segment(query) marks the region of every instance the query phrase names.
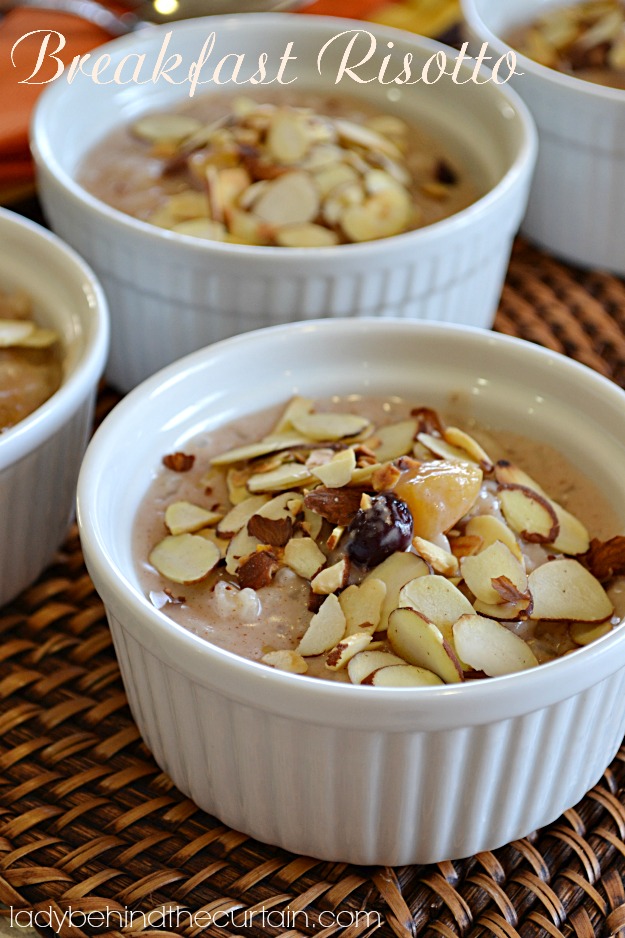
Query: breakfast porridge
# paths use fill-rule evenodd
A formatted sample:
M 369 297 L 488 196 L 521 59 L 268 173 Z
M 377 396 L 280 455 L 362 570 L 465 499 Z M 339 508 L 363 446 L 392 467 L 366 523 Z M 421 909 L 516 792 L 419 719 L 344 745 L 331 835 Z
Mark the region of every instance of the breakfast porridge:
M 621 0 L 586 0 L 586 2 L 551 7 L 529 24 L 520 28 L 509 36 L 510 45 L 541 64 L 592 82 L 625 90 L 625 3 Z
M 178 623 L 223 648 L 275 668 L 314 677 L 384 686 L 416 686 L 455 683 L 520 671 L 569 653 L 612 630 L 625 612 L 625 538 L 612 535 L 613 514 L 591 483 L 552 448 L 508 433 L 496 434 L 465 421 L 466 430 L 445 422 L 438 412 L 397 398 L 371 399 L 352 396 L 319 402 L 297 397 L 281 412 L 257 414 L 194 439 L 180 452 L 167 454 L 139 510 L 134 545 L 142 585 L 151 602 Z
M 4 292 L 0 291 L 0 433 L 12 427 L 33 412 L 61 386 L 62 368 L 58 345 L 58 336 L 53 330 L 39 327 L 34 321 L 31 299 L 22 291 Z
M 442 146 L 419 127 L 349 99 L 311 94 L 298 96 L 297 105 L 248 98 L 210 95 L 173 112 L 149 114 L 104 139 L 85 157 L 78 179 L 90 192 L 120 211 L 178 233 L 224 242 L 275 247 L 324 247 L 384 238 L 437 222 L 470 205 L 481 194 L 475 181 Z

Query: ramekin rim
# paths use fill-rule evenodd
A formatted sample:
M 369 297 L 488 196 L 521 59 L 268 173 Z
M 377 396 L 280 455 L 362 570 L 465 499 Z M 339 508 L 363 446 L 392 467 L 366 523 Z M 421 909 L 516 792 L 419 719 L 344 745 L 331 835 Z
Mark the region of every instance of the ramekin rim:
M 52 84 L 38 99 L 30 124 L 30 149 L 37 168 L 48 173 L 74 202 L 123 231 L 130 231 L 157 244 L 183 245 L 186 250 L 192 249 L 197 256 L 219 255 L 270 259 L 272 264 L 300 264 L 303 257 L 325 260 L 364 256 L 372 252 L 380 252 L 380 244 L 392 250 L 394 245 L 412 243 L 417 248 L 422 241 L 438 241 L 457 230 L 461 231 L 487 212 L 493 203 L 501 201 L 528 169 L 533 168 L 538 150 L 538 132 L 529 108 L 515 90 L 504 84 L 491 86 L 504 102 L 513 107 L 519 122 L 522 137 L 510 165 L 500 180 L 469 206 L 437 222 L 383 239 L 311 249 L 256 245 L 244 245 L 205 240 L 160 228 L 114 208 L 90 193 L 58 163 L 52 150 L 44 157 L 40 125 L 47 99 L 61 92 Z M 260 14 L 246 13 L 229 15 L 202 18 L 240 25 L 242 18 L 267 24 L 269 20 L 283 24 L 309 21 L 330 27 L 345 25 L 363 29 L 363 20 L 307 14 L 271 13 Z M 453 49 L 438 41 L 391 27 L 372 23 L 364 23 L 383 36 L 397 36 L 433 51 Z M 129 45 L 132 36 L 124 36 L 107 43 L 105 47 Z M 181 21 L 177 31 L 190 30 L 192 23 Z M 488 68 L 482 67 L 480 74 L 488 75 Z
M 0 434 L 0 471 L 21 460 L 57 432 L 83 402 L 91 388 L 95 388 L 103 372 L 108 354 L 110 329 L 107 302 L 102 288 L 94 273 L 83 259 L 57 236 L 34 222 L 0 206 L 0 225 L 16 225 L 33 237 L 46 241 L 56 254 L 70 262 L 73 273 L 80 279 L 86 302 L 93 315 L 93 322 L 89 331 L 82 322 L 81 328 L 84 344 L 76 363 L 57 391 L 33 412 L 11 428 Z
M 372 317 L 356 319 L 315 320 L 277 325 L 227 338 L 190 354 L 153 375 L 129 393 L 106 418 L 87 449 L 78 482 L 77 519 L 86 554 L 119 601 L 145 622 L 149 622 L 152 636 L 157 630 L 172 640 L 237 671 L 253 682 L 274 681 L 287 692 L 291 687 L 327 699 L 328 690 L 338 693 L 340 699 L 360 699 L 390 706 L 405 697 L 413 701 L 442 700 L 480 703 L 484 693 L 489 701 L 495 693 L 514 693 L 520 687 L 524 690 L 540 689 L 552 673 L 564 685 L 566 675 L 589 672 L 595 660 L 604 656 L 604 650 L 625 644 L 625 618 L 619 628 L 569 655 L 542 664 L 537 668 L 480 681 L 433 687 L 403 688 L 366 688 L 278 671 L 221 648 L 184 628 L 151 605 L 110 557 L 89 509 L 89 490 L 94 486 L 97 473 L 97 453 L 104 445 L 112 426 L 125 418 L 141 399 L 152 396 L 154 391 L 191 370 L 209 367 L 211 357 L 220 354 L 224 346 L 253 343 L 258 333 L 277 335 L 321 328 L 330 331 L 348 324 L 346 328 L 366 331 L 373 325 L 379 328 L 398 330 L 414 329 L 426 333 L 460 332 L 468 342 L 486 340 L 504 347 L 524 349 L 526 353 L 583 375 L 602 391 L 615 398 L 621 407 L 623 390 L 608 379 L 579 362 L 524 340 L 466 325 L 405 320 L 394 317 L 382 320 Z M 575 690 L 562 692 L 562 699 L 575 694 Z

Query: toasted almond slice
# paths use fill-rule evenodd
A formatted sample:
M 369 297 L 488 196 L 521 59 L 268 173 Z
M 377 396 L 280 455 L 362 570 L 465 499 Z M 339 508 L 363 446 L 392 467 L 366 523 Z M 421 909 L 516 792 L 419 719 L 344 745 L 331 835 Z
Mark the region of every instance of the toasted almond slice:
M 232 505 L 236 505 L 246 500 L 250 497 L 247 488 L 247 481 L 249 477 L 249 471 L 243 472 L 233 468 L 229 468 L 226 474 L 226 480 L 228 491 L 228 496 Z
M 601 622 L 611 617 L 614 611 L 613 605 L 607 594 L 597 579 L 577 561 L 569 558 L 549 561 L 533 570 L 528 577 L 528 584 L 533 600 L 533 607 L 530 619 L 568 620 L 586 622 Z
M 569 627 L 569 633 L 573 641 L 580 646 L 584 646 L 589 644 L 612 631 L 612 624 L 609 620 L 598 625 L 584 622 L 574 622 Z
M 471 667 L 479 671 L 483 671 L 490 676 L 498 676 L 518 672 L 538 665 L 538 661 L 530 647 L 522 638 L 498 622 L 478 615 L 463 615 L 453 626 L 454 637 L 459 654 Z
M 446 641 L 440 629 L 423 615 L 411 608 L 397 608 L 390 614 L 388 628 L 388 638 L 393 650 L 410 664 L 430 670 L 446 683 L 457 683 L 463 680 L 462 668 L 451 645 Z
M 460 565 L 462 575 L 468 588 L 479 601 L 490 604 L 497 604 L 504 601 L 499 591 L 493 587 L 493 580 L 500 577 L 506 577 L 522 595 L 527 591 L 527 577 L 523 563 L 513 554 L 509 547 L 500 541 L 496 541 L 476 555 L 463 558 Z
M 54 330 L 46 328 L 40 328 L 36 327 L 31 333 L 20 340 L 13 343 L 13 347 L 30 348 L 48 348 L 60 339 L 58 333 Z
M 307 580 L 312 580 L 321 569 L 326 561 L 326 556 L 312 539 L 307 537 L 297 537 L 292 539 L 285 545 L 283 557 L 284 563 L 297 574 Z
M 348 558 L 344 558 L 336 563 L 321 570 L 311 581 L 311 587 L 314 593 L 319 594 L 329 594 L 334 593 L 345 586 L 349 575 L 350 564 Z
M 266 222 L 250 212 L 232 206 L 227 209 L 227 221 L 230 238 L 238 243 L 262 246 L 269 245 L 272 239 L 273 231 L 272 227 Z
M 319 143 L 312 147 L 302 162 L 302 168 L 314 173 L 333 165 L 340 163 L 343 157 L 343 152 L 340 147 L 330 143 Z
M 391 188 L 396 188 L 400 185 L 396 179 L 389 173 L 382 169 L 368 169 L 365 174 L 363 179 L 365 191 L 369 196 Z
M 291 650 L 277 650 L 264 654 L 260 661 L 276 669 L 290 673 L 303 674 L 307 672 L 308 666 L 304 658 L 297 653 Z
M 450 549 L 456 558 L 460 560 L 464 557 L 469 556 L 479 553 L 483 546 L 483 539 L 477 535 L 468 535 L 449 536 Z
M 262 546 L 258 539 L 249 534 L 245 526 L 231 539 L 226 551 L 226 571 L 231 574 L 236 574 L 243 560 L 256 551 L 257 547 Z
M 410 223 L 412 204 L 408 191 L 400 187 L 383 190 L 370 197 L 361 205 L 349 205 L 341 215 L 340 224 L 347 238 L 353 242 L 361 242 L 394 236 L 407 230 Z
M 167 527 L 172 535 L 188 533 L 194 533 L 202 528 L 208 527 L 217 523 L 223 517 L 221 513 L 210 511 L 187 501 L 178 501 L 169 505 L 166 510 L 164 519 Z
M 351 184 L 359 182 L 359 175 L 355 169 L 343 162 L 336 162 L 336 163 L 322 166 L 320 170 L 314 171 L 314 182 L 321 198 L 323 200 L 342 187 Z
M 250 477 L 247 486 L 249 491 L 253 493 L 278 491 L 295 486 L 302 486 L 310 481 L 312 477 L 308 469 L 300 463 L 288 462 L 269 472 L 258 473 Z
M 458 559 L 450 552 L 432 542 L 417 536 L 413 538 L 412 544 L 417 554 L 423 558 L 435 572 L 451 578 L 459 573 L 459 566 Z
M 387 584 L 382 580 L 374 577 L 365 580 L 359 585 L 351 585 L 340 594 L 339 600 L 346 619 L 346 635 L 357 634 L 364 632 L 373 634 L 378 628 L 382 612 L 382 608 L 387 591 Z
M 328 488 L 339 488 L 348 484 L 356 467 L 356 459 L 354 451 L 351 447 L 336 453 L 329 462 L 312 469 L 312 473 Z
M 255 495 L 247 498 L 235 506 L 218 522 L 217 531 L 225 537 L 228 538 L 233 536 L 244 527 L 245 527 L 252 516 L 264 505 L 269 501 L 269 496 L 265 495 Z
M 464 451 L 469 458 L 478 463 L 485 472 L 491 472 L 494 466 L 493 462 L 481 445 L 472 437 L 464 431 L 456 427 L 448 427 L 443 431 L 444 439 L 451 445 Z
M 519 485 L 502 487 L 498 493 L 501 504 L 502 511 L 506 521 L 512 529 L 528 542 L 537 543 L 552 543 L 557 537 L 559 533 L 559 525 L 556 513 L 550 502 L 544 497 L 533 490 Z
M 363 484 L 373 480 L 374 473 L 381 467 L 379 463 L 372 464 L 357 468 L 353 472 L 351 478 L 351 484 L 356 485 Z
M 259 197 L 266 189 L 268 185 L 268 180 L 260 180 L 253 183 L 239 196 L 238 203 L 239 207 L 245 210 L 251 209 Z
M 554 509 L 559 523 L 559 533 L 552 545 L 553 549 L 569 555 L 578 555 L 586 553 L 590 545 L 590 539 L 588 531 L 581 521 L 557 503 L 551 500 L 551 504 Z
M 391 613 L 399 604 L 400 591 L 407 583 L 415 581 L 418 577 L 424 577 L 430 573 L 425 562 L 414 554 L 409 552 L 398 552 L 393 554 L 369 572 L 363 581 L 363 585 L 371 579 L 380 579 L 386 586 L 386 595 L 383 601 L 377 631 L 386 631 L 388 624 L 388 619 Z
M 476 600 L 473 605 L 476 613 L 487 618 L 503 621 L 511 621 L 528 618 L 528 610 L 531 603 L 530 598 L 519 603 L 504 602 L 497 604 L 489 604 Z
M 401 139 L 407 136 L 408 130 L 408 125 L 400 118 L 390 114 L 379 114 L 368 118 L 365 122 L 365 126 L 379 134 L 388 137 Z
M 202 129 L 202 123 L 194 118 L 178 114 L 151 114 L 141 118 L 132 125 L 131 130 L 134 135 L 150 143 L 157 144 L 164 142 L 171 143 L 180 143 Z
M 294 520 L 296 516 L 300 513 L 303 507 L 303 503 L 300 494 L 294 491 L 286 491 L 274 497 L 264 504 L 259 507 L 256 513 L 262 517 L 274 520 L 281 520 L 287 518 Z
M 378 492 L 388 491 L 392 491 L 401 477 L 402 473 L 398 467 L 389 463 L 384 463 L 373 471 L 371 477 L 371 481 L 373 489 Z
M 371 643 L 371 634 L 364 632 L 359 634 L 353 634 L 345 636 L 328 654 L 326 661 L 326 666 L 329 670 L 336 671 L 342 670 L 346 668 L 350 660 L 356 655 L 364 651 Z
M 176 218 L 179 222 L 204 218 L 208 218 L 209 210 L 209 203 L 205 192 L 200 192 L 194 189 L 189 189 L 169 196 L 167 203 L 167 208 L 174 218 Z
M 311 147 L 311 139 L 305 123 L 296 111 L 284 109 L 276 112 L 272 118 L 267 135 L 266 144 L 271 157 L 278 163 L 289 165 L 299 163 L 305 156 Z
M 298 654 L 305 656 L 315 656 L 330 650 L 341 641 L 344 635 L 346 623 L 345 618 L 337 598 L 333 593 L 326 597 L 317 613 L 313 616 L 307 629 L 296 650 Z
M 265 191 L 254 205 L 254 214 L 270 224 L 277 226 L 300 224 L 313 221 L 318 213 L 320 205 L 318 190 L 308 173 L 299 171 L 293 171 L 285 174 L 270 182 Z
M 495 479 L 502 487 L 515 486 L 519 486 L 531 489 L 549 501 L 549 497 L 537 482 L 519 467 L 507 460 L 499 460 L 495 465 L 494 469 Z
M 289 225 L 278 229 L 275 235 L 275 242 L 281 246 L 295 248 L 312 248 L 331 247 L 340 243 L 336 233 L 320 225 L 309 223 L 297 225 Z
M 202 219 L 199 218 L 180 222 L 172 226 L 171 230 L 179 234 L 186 235 L 203 239 L 222 242 L 226 240 L 228 232 L 222 223 L 208 219 Z
M 445 684 L 433 671 L 412 665 L 392 665 L 375 671 L 362 683 L 382 687 L 417 687 L 441 685 Z
M 354 656 L 348 663 L 347 668 L 349 677 L 352 684 L 362 684 L 372 673 L 381 668 L 396 665 L 404 665 L 406 662 L 401 658 L 396 655 L 386 652 L 380 651 L 366 650 Z
M 211 541 L 193 534 L 168 535 L 152 550 L 149 556 L 149 561 L 161 575 L 174 582 L 184 584 L 196 583 L 204 579 L 221 559 L 220 551 Z
M 283 434 L 295 434 L 295 428 L 292 419 L 302 415 L 310 414 L 314 406 L 314 400 L 300 396 L 295 396 L 287 405 L 272 431 L 271 436 L 279 436 Z
M 377 428 L 375 432 L 376 444 L 372 447 L 379 463 L 385 463 L 411 453 L 418 426 L 417 420 L 409 419 Z
M 463 449 L 454 445 L 442 438 L 428 433 L 419 433 L 417 437 L 418 442 L 425 446 L 435 455 L 443 459 L 460 460 L 466 462 L 468 453 Z
M 473 612 L 473 607 L 465 595 L 444 577 L 439 575 L 418 576 L 406 584 L 399 592 L 398 606 L 406 608 L 410 608 L 422 614 L 442 631 L 446 638 L 451 639 L 451 625 L 463 614 Z
M 323 518 L 316 512 L 306 508 L 304 510 L 304 517 L 301 523 L 302 530 L 314 541 L 316 541 L 321 532 L 323 524 Z
M 320 413 L 296 414 L 291 420 L 296 430 L 310 439 L 316 441 L 338 441 L 344 439 L 359 437 L 364 433 L 369 431 L 371 424 L 367 418 L 353 414 L 344 414 L 329 412 Z
M 0 319 L 0 347 L 9 347 L 18 345 L 34 333 L 36 328 L 35 322 L 23 320 Z
M 481 544 L 476 552 L 485 549 L 498 540 L 506 545 L 518 560 L 522 560 L 522 553 L 516 537 L 510 528 L 500 519 L 492 515 L 478 515 L 470 519 L 465 530 L 467 536 L 472 537 L 476 536 L 480 538 Z
M 219 466 L 251 460 L 269 454 L 303 445 L 306 441 L 301 434 L 287 433 L 273 433 L 259 442 L 235 448 L 219 455 L 211 460 L 212 465 Z
M 398 147 L 386 137 L 369 127 L 343 119 L 335 119 L 334 124 L 335 128 L 338 133 L 340 141 L 345 144 L 352 145 L 366 149 L 376 151 L 393 159 L 402 160 L 402 154 Z

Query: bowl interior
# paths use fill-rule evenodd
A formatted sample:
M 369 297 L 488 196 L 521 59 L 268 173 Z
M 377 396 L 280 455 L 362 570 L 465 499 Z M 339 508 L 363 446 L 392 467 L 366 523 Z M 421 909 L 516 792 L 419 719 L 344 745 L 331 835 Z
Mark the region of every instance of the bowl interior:
M 88 457 L 82 496 L 84 520 L 118 577 L 137 596 L 141 596 L 132 548 L 132 532 L 138 507 L 165 453 L 184 450 L 185 442 L 206 430 L 286 400 L 293 394 L 328 397 L 334 394 L 400 395 L 417 405 L 429 405 L 477 419 L 481 424 L 552 444 L 592 480 L 614 507 L 614 534 L 625 531 L 625 427 L 624 392 L 592 372 L 560 356 L 519 341 L 468 328 L 384 320 L 333 320 L 264 330 L 222 342 L 183 359 L 140 386 L 121 403 L 96 436 Z
M 333 18 L 265 14 L 254 16 L 212 17 L 160 27 L 114 41 L 97 51 L 111 60 L 103 81 L 118 68 L 121 83 L 97 84 L 87 75 L 79 74 L 68 84 L 64 75 L 44 93 L 36 112 L 33 127 L 35 157 L 70 185 L 78 167 L 90 148 L 114 129 L 146 112 L 170 108 L 189 99 L 191 86 L 185 77 L 214 33 L 214 42 L 194 94 L 242 94 L 254 92 L 249 80 L 258 70 L 259 54 L 267 54 L 267 80 L 274 79 L 285 49 L 295 58 L 285 68 L 283 94 L 295 96 L 298 90 L 365 98 L 369 104 L 420 122 L 424 128 L 438 135 L 459 158 L 471 165 L 479 186 L 485 192 L 502 179 L 520 153 L 527 134 L 524 115 L 520 113 L 516 97 L 504 86 L 468 83 L 456 86 L 448 75 L 431 84 L 397 85 L 390 80 L 402 72 L 405 54 L 413 56 L 413 77 L 418 77 L 427 59 L 443 51 L 451 64 L 456 51 L 410 34 Z M 178 84 L 148 80 L 163 49 L 164 59 L 179 54 Z M 352 39 L 355 43 L 348 59 L 361 82 L 345 74 L 337 85 L 341 62 Z M 224 68 L 219 86 L 212 79 L 216 65 L 227 55 L 231 58 Z M 233 55 L 244 56 L 236 84 L 231 83 Z M 385 84 L 379 78 L 385 55 L 392 57 L 385 74 Z M 356 66 L 375 45 L 375 50 L 363 66 Z M 141 61 L 140 84 L 133 71 Z M 274 86 L 258 85 L 266 93 Z M 70 122 L 66 119 L 68 111 L 76 118 Z M 470 77 L 470 67 L 461 74 Z M 431 75 L 439 75 L 435 64 Z
M 499 38 L 505 40 L 507 34 L 510 30 L 529 22 L 548 8 L 563 5 L 557 0 L 524 0 L 523 4 L 519 4 L 516 0 L 463 0 L 464 7 L 470 11 L 474 11 L 481 19 L 485 26 Z

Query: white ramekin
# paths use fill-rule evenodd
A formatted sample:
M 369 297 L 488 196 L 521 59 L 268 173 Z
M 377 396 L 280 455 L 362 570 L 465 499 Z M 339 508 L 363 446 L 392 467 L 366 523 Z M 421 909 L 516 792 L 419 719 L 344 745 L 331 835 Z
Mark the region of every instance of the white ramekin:
M 625 92 L 584 81 L 543 66 L 519 54 L 517 70 L 523 72 L 510 83 L 530 108 L 539 129 L 539 155 L 523 232 L 541 246 L 572 262 L 583 266 L 606 268 L 622 276 L 625 272 Z M 489 42 L 489 52 L 495 59 L 511 48 L 506 39 L 512 29 L 530 21 L 547 6 L 554 6 L 551 0 L 462 0 L 464 14 L 472 39 L 472 51 L 477 51 L 483 42 Z
M 49 232 L 11 212 L 0 209 L 0 289 L 24 289 L 33 298 L 37 320 L 58 330 L 63 345 L 64 373 L 61 387 L 48 401 L 14 427 L 0 434 L 0 606 L 14 598 L 41 573 L 63 541 L 73 516 L 76 483 L 81 460 L 88 441 L 97 385 L 106 361 L 109 328 L 106 302 L 101 288 L 92 273 L 77 255 Z
M 291 41 L 296 59 L 285 78 L 297 78 L 285 91 L 300 89 L 363 97 L 370 103 L 422 122 L 448 141 L 459 162 L 467 159 L 484 179 L 487 194 L 466 210 L 427 228 L 381 241 L 323 249 L 289 249 L 212 243 L 156 228 L 110 208 L 76 184 L 76 170 L 86 153 L 111 130 L 147 111 L 170 107 L 188 98 L 188 85 L 145 84 L 97 85 L 85 75 L 77 75 L 70 85 L 63 76 L 43 94 L 34 119 L 32 137 L 40 193 L 50 224 L 92 264 L 104 284 L 112 314 L 112 346 L 107 376 L 124 391 L 175 358 L 212 341 L 258 327 L 314 318 L 368 315 L 411 317 L 489 326 L 493 321 L 514 235 L 524 213 L 536 149 L 535 130 L 523 103 L 504 85 L 453 84 L 449 76 L 429 86 L 384 86 L 376 79 L 363 85 L 345 77 L 335 86 L 340 50 L 334 42 L 322 59 L 321 76 L 317 69 L 317 56 L 327 41 L 345 30 L 373 30 L 377 39 L 374 75 L 391 41 L 397 61 L 412 53 L 415 72 L 438 50 L 445 50 L 451 64 L 455 51 L 414 35 L 367 24 L 331 18 L 264 14 L 193 20 L 172 25 L 168 54 L 178 52 L 186 64 L 197 58 L 207 36 L 214 31 L 217 39 L 211 62 L 235 51 L 257 59 L 262 49 L 275 64 Z M 115 41 L 104 48 L 113 66 L 129 53 L 145 54 L 151 64 L 164 39 L 163 27 Z M 233 93 L 231 84 L 209 91 Z M 234 90 L 244 94 L 251 86 L 243 84 Z
M 179 450 L 196 433 L 298 394 L 328 396 L 334 393 L 401 394 L 418 403 L 444 407 L 451 398 L 485 423 L 553 444 L 589 474 L 614 507 L 615 532 L 625 530 L 625 393 L 581 365 L 531 344 L 468 327 L 391 320 L 351 319 L 292 324 L 241 336 L 194 353 L 145 382 L 122 401 L 97 432 L 85 458 L 79 482 L 78 517 L 87 566 L 106 607 L 132 713 L 154 757 L 182 791 L 222 821 L 263 841 L 323 859 L 369 864 L 429 863 L 495 848 L 552 821 L 578 801 L 597 780 L 618 749 L 625 730 L 625 628 L 620 628 L 579 652 L 522 674 L 442 688 L 385 689 L 336 684 L 275 671 L 210 645 L 157 611 L 141 593 L 131 541 L 137 508 L 164 453 Z

